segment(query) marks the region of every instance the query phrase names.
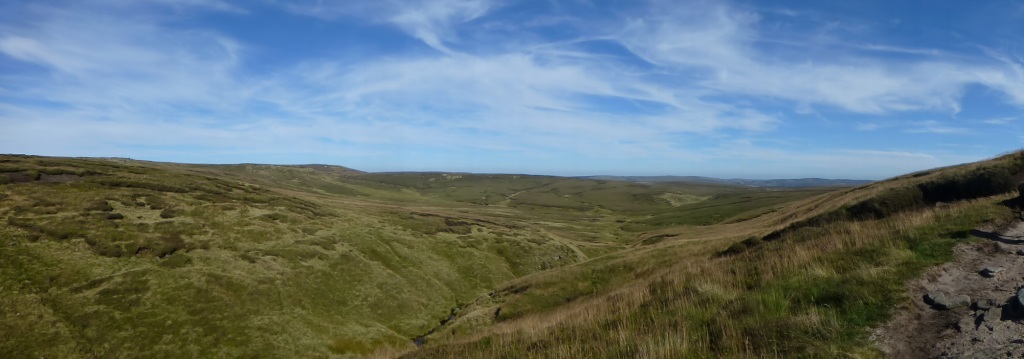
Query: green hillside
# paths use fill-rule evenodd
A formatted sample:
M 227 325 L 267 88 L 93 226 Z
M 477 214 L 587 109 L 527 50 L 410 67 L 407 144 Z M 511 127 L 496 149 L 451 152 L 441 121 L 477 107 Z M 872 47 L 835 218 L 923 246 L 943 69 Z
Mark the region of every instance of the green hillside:
M 501 288 L 468 304 L 452 322 L 429 338 L 428 345 L 402 357 L 513 358 L 618 358 L 627 357 L 680 358 L 695 357 L 786 358 L 885 357 L 869 339 L 869 329 L 888 319 L 893 309 L 917 298 L 907 298 L 903 284 L 931 266 L 952 260 L 954 245 L 984 241 L 969 234 L 984 223 L 1009 223 L 1016 215 L 1016 186 L 1024 177 L 1024 153 L 1019 152 L 988 161 L 912 174 L 853 189 L 844 189 L 798 201 L 748 220 L 700 227 L 670 226 L 651 232 L 636 246 L 555 271 L 537 273 L 510 281 Z
M 760 195 L 755 189 L 700 185 L 649 185 L 536 176 L 405 173 L 369 174 L 337 166 L 189 165 L 124 160 L 1 156 L 0 161 L 0 294 L 0 357 L 130 357 L 345 356 L 366 354 L 381 348 L 415 349 L 412 339 L 427 333 L 451 312 L 517 278 L 604 256 L 632 246 L 650 233 L 636 226 L 658 227 L 647 223 L 659 213 L 685 213 L 693 203 L 730 203 L 737 194 Z M 787 200 L 809 197 L 819 190 L 789 193 Z M 768 201 L 763 208 L 779 205 L 781 201 Z
M 0 155 L 0 357 L 509 357 L 879 357 L 865 331 L 888 317 L 889 310 L 904 300 L 901 284 L 929 266 L 949 260 L 955 243 L 972 240 L 968 233 L 980 223 L 1009 220 L 1015 187 L 1024 176 L 1024 153 L 985 162 L 918 173 L 855 188 L 783 190 L 687 183 L 636 183 L 541 176 L 440 173 L 366 173 L 338 166 L 196 165 L 105 159 Z

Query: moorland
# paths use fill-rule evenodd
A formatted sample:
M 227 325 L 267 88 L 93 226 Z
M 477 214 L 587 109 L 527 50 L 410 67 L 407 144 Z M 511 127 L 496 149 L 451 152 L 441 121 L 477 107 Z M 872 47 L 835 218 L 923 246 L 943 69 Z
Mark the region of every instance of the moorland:
M 778 188 L 678 181 L 636 182 L 608 179 L 469 173 L 370 173 L 329 165 L 207 165 L 164 163 L 112 158 L 66 158 L 14 155 L 0 157 L 0 357 L 479 357 L 500 358 L 641 357 L 884 357 L 867 333 L 890 317 L 893 308 L 908 300 L 902 285 L 928 268 L 951 260 L 955 245 L 983 240 L 970 235 L 978 225 L 1013 221 L 1018 183 L 1024 178 L 1024 154 L 1012 153 L 992 160 L 920 172 L 855 187 Z

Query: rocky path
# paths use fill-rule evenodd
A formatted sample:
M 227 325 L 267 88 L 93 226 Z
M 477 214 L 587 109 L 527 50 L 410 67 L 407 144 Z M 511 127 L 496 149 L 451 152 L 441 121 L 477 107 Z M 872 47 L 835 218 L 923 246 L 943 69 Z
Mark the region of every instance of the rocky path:
M 971 233 L 977 236 L 988 239 L 986 243 L 960 245 L 955 250 L 956 259 L 952 262 L 926 271 L 924 275 L 908 284 L 908 295 L 912 298 L 912 302 L 898 309 L 892 320 L 876 330 L 871 339 L 892 358 L 1024 358 L 1024 296 L 1024 291 L 1018 292 L 1024 284 L 1024 222 L 1017 222 L 1005 228 L 982 228 Z

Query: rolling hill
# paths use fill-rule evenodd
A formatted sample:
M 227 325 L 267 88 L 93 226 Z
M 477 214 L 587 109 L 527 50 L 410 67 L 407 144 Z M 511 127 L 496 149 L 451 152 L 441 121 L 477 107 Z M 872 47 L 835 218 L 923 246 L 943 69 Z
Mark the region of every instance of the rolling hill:
M 788 356 L 879 355 L 863 333 L 902 299 L 896 287 L 922 269 L 948 259 L 950 248 L 979 223 L 1009 219 L 1013 211 L 999 203 L 1010 198 L 1024 168 L 1024 155 L 1014 154 L 985 162 L 908 175 L 855 188 L 770 189 L 716 184 L 679 182 L 649 183 L 541 176 L 444 173 L 366 173 L 338 166 L 196 165 L 113 159 L 64 158 L 6 155 L 0 157 L 0 331 L 0 357 L 68 357 L 581 357 Z
M 485 357 L 492 358 L 649 357 L 666 358 L 697 357 L 885 357 L 869 338 L 869 329 L 886 321 L 894 308 L 917 298 L 908 298 L 902 285 L 928 267 L 952 260 L 954 245 L 985 241 L 970 234 L 982 223 L 997 225 L 1015 220 L 1015 186 L 1024 176 L 1024 153 L 1015 153 L 992 160 L 906 175 L 856 188 L 843 189 L 791 202 L 785 207 L 748 220 L 697 227 L 670 225 L 654 231 L 636 246 L 578 264 L 518 278 L 464 308 L 422 348 L 403 357 Z

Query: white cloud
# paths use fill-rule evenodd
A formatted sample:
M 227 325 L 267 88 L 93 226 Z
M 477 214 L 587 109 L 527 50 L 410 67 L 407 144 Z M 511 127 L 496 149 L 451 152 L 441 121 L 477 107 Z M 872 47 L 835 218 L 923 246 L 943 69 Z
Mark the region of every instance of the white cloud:
M 590 67 L 586 64 L 561 64 L 551 59 L 539 60 L 530 55 L 511 54 L 490 57 L 460 56 L 379 62 L 344 67 L 331 63 L 310 64 L 284 77 L 288 81 L 299 78 L 302 82 L 276 87 L 277 91 L 270 96 L 279 106 L 319 118 L 335 116 L 438 127 L 443 129 L 491 134 L 511 143 L 520 143 L 522 148 L 553 147 L 566 151 L 606 153 L 609 144 L 635 142 L 637 147 L 648 147 L 653 142 L 669 141 L 674 133 L 710 133 L 724 129 L 763 131 L 773 128 L 777 120 L 772 116 L 724 104 L 706 102 L 643 81 L 618 71 Z M 629 106 L 634 102 L 650 103 L 660 109 L 652 114 L 613 115 L 594 107 L 595 97 Z M 390 137 L 391 133 L 383 132 L 382 137 Z
M 934 57 L 939 56 L 946 56 L 950 55 L 945 52 L 935 49 L 903 47 L 869 43 L 865 43 L 863 44 L 849 44 L 849 46 L 865 50 L 905 54 L 920 55 L 930 56 Z
M 91 0 L 91 2 L 102 4 L 109 4 L 121 6 L 135 6 L 149 4 L 161 5 L 179 9 L 192 8 L 203 8 L 212 10 L 236 13 L 246 13 L 247 11 L 240 7 L 223 0 Z
M 603 58 L 564 57 L 556 53 L 509 53 L 486 56 L 455 54 L 439 57 L 404 58 L 348 63 L 320 59 L 274 73 L 259 74 L 242 72 L 246 50 L 233 39 L 208 31 L 174 31 L 156 23 L 112 18 L 101 13 L 51 10 L 33 26 L 0 33 L 0 53 L 44 67 L 53 75 L 17 82 L 20 100 L 51 100 L 55 107 L 8 104 L 0 108 L 0 121 L 21 124 L 8 134 L 44 133 L 38 126 L 60 122 L 64 144 L 94 141 L 129 146 L 200 146 L 205 143 L 214 148 L 272 148 L 291 152 L 297 143 L 314 143 L 324 139 L 359 145 L 416 145 L 435 148 L 470 148 L 515 152 L 561 151 L 619 158 L 657 154 L 686 156 L 674 143 L 673 137 L 683 133 L 711 134 L 721 130 L 766 131 L 778 124 L 775 116 L 732 105 L 701 100 L 702 93 L 662 85 L 636 73 L 605 63 Z M 626 110 L 621 114 L 608 113 L 607 103 L 654 108 L 642 114 Z M 26 142 L 7 137 L 8 145 Z
M 1012 123 L 1016 121 L 1019 117 L 1007 116 L 1009 117 L 1002 117 L 986 119 L 981 122 L 992 125 L 1007 125 Z
M 441 0 L 439 1 L 428 1 L 412 4 L 405 4 L 399 5 L 399 10 L 389 17 L 388 21 L 392 22 L 433 48 L 446 53 L 453 53 L 443 43 L 454 38 L 453 24 L 469 21 L 483 15 L 491 7 L 488 2 L 480 0 Z
M 946 134 L 959 134 L 970 133 L 969 129 L 961 127 L 949 126 L 943 124 L 937 121 L 932 120 L 920 121 L 912 123 L 912 127 L 904 131 L 910 133 Z
M 882 125 L 875 123 L 858 123 L 856 129 L 859 131 L 873 131 L 883 127 Z
M 959 111 L 961 94 L 967 85 L 980 84 L 1004 92 L 1012 103 L 1024 104 L 1024 77 L 1019 60 L 993 54 L 1001 63 L 987 62 L 969 63 L 936 60 L 918 61 L 881 61 L 866 57 L 836 58 L 809 55 L 803 59 L 783 58 L 758 50 L 758 15 L 721 4 L 714 3 L 696 7 L 691 4 L 656 9 L 657 13 L 628 23 L 625 31 L 616 36 L 621 43 L 639 56 L 659 66 L 706 73 L 700 85 L 727 93 L 779 98 L 802 103 L 831 105 L 848 111 L 871 114 L 918 110 L 940 110 Z M 892 51 L 907 49 L 872 45 L 876 49 Z
M 812 151 L 785 149 L 764 146 L 752 141 L 731 141 L 709 151 L 709 158 L 704 160 L 701 167 L 717 169 L 719 173 L 728 173 L 730 177 L 751 178 L 785 178 L 810 177 L 868 179 L 881 179 L 909 172 L 979 160 L 977 157 L 954 153 L 934 154 L 909 150 L 870 150 L 845 148 L 823 149 Z
M 342 17 L 357 17 L 394 25 L 433 48 L 446 54 L 455 53 L 445 44 L 458 38 L 455 28 L 459 24 L 481 17 L 495 6 L 490 0 L 435 0 L 431 1 L 415 0 L 400 0 L 357 2 L 345 0 L 324 1 L 318 0 L 314 2 L 306 1 L 284 3 L 285 8 L 297 13 L 332 20 Z
M 133 21 L 101 14 L 85 14 L 75 10 L 50 10 L 45 17 L 32 26 L 0 33 L 0 53 L 24 61 L 40 65 L 52 72 L 53 76 L 21 80 L 15 77 L 9 85 L 21 86 L 20 98 L 43 99 L 71 104 L 75 106 L 129 107 L 210 104 L 228 101 L 238 89 L 231 73 L 238 65 L 240 46 L 230 39 L 210 32 L 196 31 L 172 31 L 146 21 Z

